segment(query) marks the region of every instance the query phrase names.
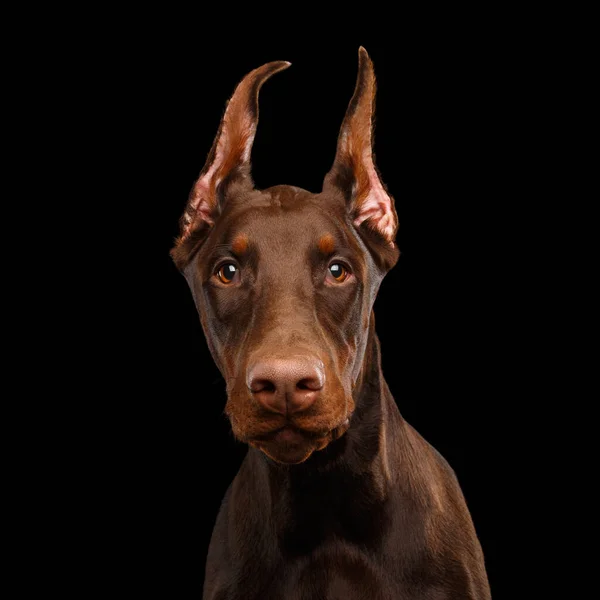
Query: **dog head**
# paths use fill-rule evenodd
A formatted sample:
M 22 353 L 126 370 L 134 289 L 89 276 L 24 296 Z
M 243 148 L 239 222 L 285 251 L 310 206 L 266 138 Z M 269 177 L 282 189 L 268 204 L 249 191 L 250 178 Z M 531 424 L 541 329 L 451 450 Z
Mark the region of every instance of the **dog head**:
M 381 182 L 372 154 L 372 126 L 375 85 L 374 69 L 366 50 L 360 48 L 357 84 L 340 131 L 335 160 L 320 193 L 312 193 L 293 186 L 280 186 L 257 191 L 250 174 L 250 155 L 258 121 L 258 93 L 266 79 L 289 66 L 286 62 L 271 62 L 249 73 L 237 87 L 228 104 L 208 159 L 193 189 L 180 223 L 181 232 L 170 254 L 190 285 L 212 356 L 226 381 L 228 397 L 225 410 L 236 438 L 254 446 L 279 463 L 298 464 L 347 432 L 355 408 L 354 391 L 361 372 L 372 308 L 382 278 L 399 258 L 394 238 L 398 225 L 394 202 Z

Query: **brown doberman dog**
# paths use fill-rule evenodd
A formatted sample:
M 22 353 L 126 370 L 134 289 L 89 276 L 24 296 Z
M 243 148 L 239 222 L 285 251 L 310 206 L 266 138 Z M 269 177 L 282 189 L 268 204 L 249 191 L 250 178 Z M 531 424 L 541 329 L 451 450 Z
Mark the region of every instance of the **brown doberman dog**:
M 451 600 L 487 599 L 491 598 L 481 548 L 456 477 L 446 461 L 402 418 L 382 374 L 372 307 L 382 279 L 400 255 L 394 239 L 398 223 L 393 199 L 382 183 L 372 155 L 372 124 L 375 89 L 374 69 L 366 51 L 360 48 L 357 84 L 340 131 L 334 163 L 318 195 L 290 185 L 256 190 L 250 175 L 250 154 L 258 120 L 258 90 L 271 75 L 290 66 L 285 62 L 271 62 L 249 73 L 238 86 L 228 104 L 207 162 L 192 190 L 172 256 L 189 283 L 212 355 L 227 383 L 226 411 L 235 437 L 251 446 L 224 499 L 212 535 L 206 568 L 205 600 Z

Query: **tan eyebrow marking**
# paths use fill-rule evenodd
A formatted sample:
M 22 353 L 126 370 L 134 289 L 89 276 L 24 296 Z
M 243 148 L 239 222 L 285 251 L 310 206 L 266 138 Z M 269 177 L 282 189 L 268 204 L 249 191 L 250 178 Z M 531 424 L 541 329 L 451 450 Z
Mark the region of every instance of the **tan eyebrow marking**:
M 326 254 L 330 254 L 333 252 L 335 245 L 334 237 L 330 234 L 324 234 L 320 239 L 318 243 L 318 248 L 321 253 Z
M 247 235 L 243 234 L 239 234 L 234 240 L 232 244 L 232 249 L 235 254 L 240 255 L 244 254 L 247 250 L 248 246 L 248 239 Z

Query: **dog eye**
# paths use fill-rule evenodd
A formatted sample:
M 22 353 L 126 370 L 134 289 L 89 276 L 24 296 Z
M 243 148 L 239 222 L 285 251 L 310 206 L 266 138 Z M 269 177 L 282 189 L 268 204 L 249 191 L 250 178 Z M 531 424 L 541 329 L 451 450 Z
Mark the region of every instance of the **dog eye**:
M 349 274 L 348 270 L 340 263 L 332 263 L 328 269 L 330 273 L 337 282 L 343 282 L 348 278 Z
M 238 273 L 240 271 L 234 263 L 228 263 L 221 266 L 216 273 L 217 276 L 222 283 L 228 284 L 232 282 Z

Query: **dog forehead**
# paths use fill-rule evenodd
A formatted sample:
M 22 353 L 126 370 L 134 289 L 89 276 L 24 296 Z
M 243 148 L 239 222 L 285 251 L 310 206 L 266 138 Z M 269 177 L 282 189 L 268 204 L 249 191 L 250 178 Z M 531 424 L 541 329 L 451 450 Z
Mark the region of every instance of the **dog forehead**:
M 277 186 L 246 198 L 238 198 L 232 203 L 227 227 L 222 236 L 228 244 L 244 247 L 254 247 L 264 251 L 272 249 L 287 252 L 312 247 L 316 249 L 331 251 L 337 244 L 348 245 L 348 232 L 350 222 L 343 218 L 345 214 L 343 210 L 337 210 L 320 194 L 313 194 L 302 189 L 289 186 Z

